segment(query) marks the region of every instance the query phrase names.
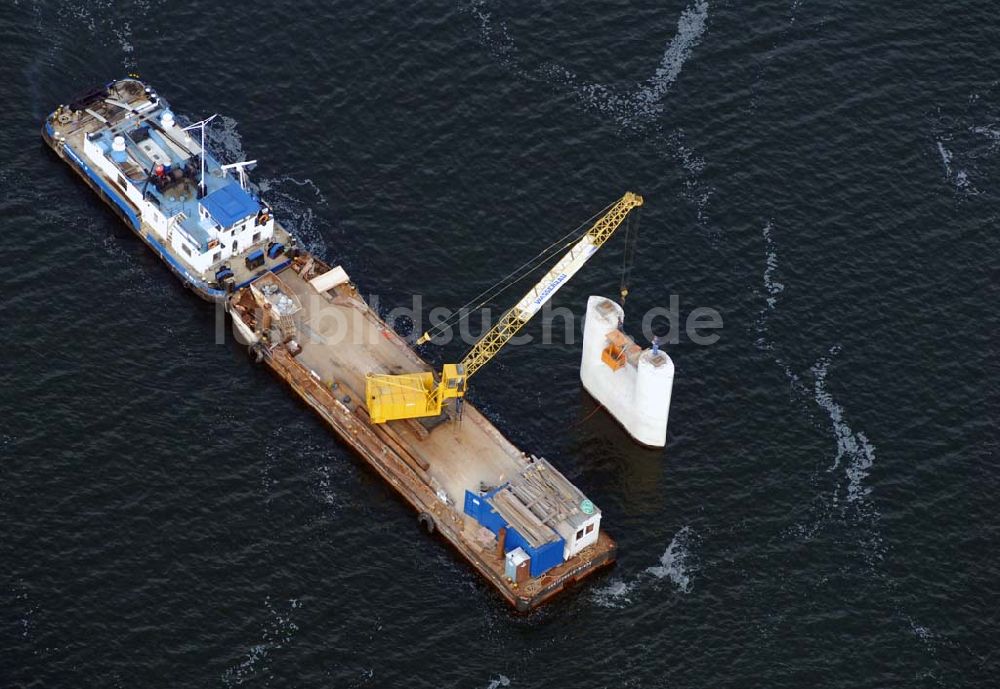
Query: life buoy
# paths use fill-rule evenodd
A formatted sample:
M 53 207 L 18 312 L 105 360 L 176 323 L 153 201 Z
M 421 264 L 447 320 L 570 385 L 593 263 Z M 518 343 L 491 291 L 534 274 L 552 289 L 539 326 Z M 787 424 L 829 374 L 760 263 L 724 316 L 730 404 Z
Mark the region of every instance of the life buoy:
M 263 213 L 261 216 L 260 220 L 260 224 L 265 225 L 267 224 L 269 220 L 269 216 L 267 213 Z
M 427 512 L 420 512 L 418 516 L 418 523 L 426 530 L 428 534 L 434 534 L 436 527 L 433 517 Z

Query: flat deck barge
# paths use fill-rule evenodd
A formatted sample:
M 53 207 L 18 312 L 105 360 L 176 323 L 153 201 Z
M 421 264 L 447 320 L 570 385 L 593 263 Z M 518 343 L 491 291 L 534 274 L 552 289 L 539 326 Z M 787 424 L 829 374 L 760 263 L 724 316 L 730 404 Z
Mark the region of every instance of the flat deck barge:
M 136 79 L 123 78 L 54 111 L 43 125 L 43 139 L 133 230 L 191 290 L 206 300 L 225 303 L 236 337 L 320 416 L 339 438 L 380 474 L 416 512 L 420 525 L 442 537 L 518 611 L 528 611 L 616 560 L 615 541 L 601 529 L 601 512 L 548 461 L 517 449 L 471 403 L 464 403 L 460 415 L 448 408 L 440 417 L 373 423 L 367 412 L 364 395 L 366 374 L 429 371 L 431 367 L 365 303 L 344 270 L 300 249 L 263 202 L 249 193 L 250 203 L 232 187 L 235 177 L 183 132 L 161 97 Z M 142 154 L 151 139 L 169 159 L 166 184 Z M 150 180 L 166 190 L 158 200 L 149 188 Z M 159 121 L 152 131 L 136 134 L 137 129 Z M 225 205 L 208 203 L 212 196 L 224 197 Z M 207 184 L 205 168 L 217 178 Z M 202 218 L 200 226 L 190 221 L 191 215 Z M 225 213 L 232 229 L 218 218 Z M 203 166 L 199 180 L 195 161 Z M 184 170 L 170 178 L 171 168 Z
M 366 372 L 430 371 L 430 367 L 361 299 L 354 285 L 346 280 L 321 293 L 313 284 L 332 270 L 314 257 L 302 255 L 279 278 L 273 275 L 234 294 L 229 303 L 238 339 L 251 342 L 255 353 L 347 443 L 398 491 L 417 512 L 419 520 L 428 530 L 438 532 L 451 544 L 520 611 L 534 608 L 565 588 L 615 560 L 616 543 L 600 529 L 594 542 L 540 575 L 516 582 L 505 573 L 506 556 L 497 534 L 465 511 L 466 493 L 486 493 L 528 472 L 544 472 L 556 491 L 566 493 L 562 508 L 568 512 L 586 499 L 544 459 L 525 455 L 503 436 L 473 405 L 466 403 L 460 419 L 451 412 L 432 426 L 413 419 L 376 424 L 369 420 L 363 397 Z M 302 307 L 281 335 L 280 318 L 271 318 L 271 337 L 262 338 L 264 314 L 254 290 L 285 295 Z

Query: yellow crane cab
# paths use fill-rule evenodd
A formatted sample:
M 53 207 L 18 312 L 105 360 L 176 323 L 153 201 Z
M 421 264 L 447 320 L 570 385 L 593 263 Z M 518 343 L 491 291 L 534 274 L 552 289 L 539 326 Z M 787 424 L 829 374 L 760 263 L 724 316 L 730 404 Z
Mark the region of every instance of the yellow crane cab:
M 369 375 L 366 384 L 366 393 L 369 414 L 373 423 L 382 423 L 391 420 L 426 417 L 439 415 L 445 400 L 463 397 L 466 391 L 466 378 L 463 364 L 443 364 L 441 384 L 436 383 L 433 372 L 422 372 L 391 375 Z

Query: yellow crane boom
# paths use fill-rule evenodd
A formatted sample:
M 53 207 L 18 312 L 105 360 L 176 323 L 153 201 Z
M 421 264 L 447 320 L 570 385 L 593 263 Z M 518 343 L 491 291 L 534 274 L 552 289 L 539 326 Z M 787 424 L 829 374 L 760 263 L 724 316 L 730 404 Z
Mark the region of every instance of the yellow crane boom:
M 444 364 L 439 383 L 435 381 L 433 373 L 385 374 L 368 373 L 366 380 L 366 397 L 369 414 L 373 422 L 380 423 L 392 420 L 440 415 L 445 400 L 464 397 L 469 378 L 496 355 L 499 351 L 586 262 L 617 230 L 631 210 L 643 204 L 642 196 L 627 191 L 581 238 L 539 282 L 486 333 L 476 343 L 459 364 Z M 429 335 L 425 332 L 417 343 L 427 342 Z

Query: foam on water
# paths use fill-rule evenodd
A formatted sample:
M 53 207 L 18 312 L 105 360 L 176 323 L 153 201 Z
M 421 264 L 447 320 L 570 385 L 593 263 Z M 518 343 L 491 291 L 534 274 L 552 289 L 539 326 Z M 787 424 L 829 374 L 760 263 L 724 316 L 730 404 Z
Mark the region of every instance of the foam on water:
M 771 352 L 774 361 L 784 373 L 792 391 L 801 397 L 805 394 L 805 389 L 798 374 L 794 372 L 789 364 L 778 353 L 768 331 L 769 318 L 777 310 L 779 295 L 785 291 L 785 285 L 774 277 L 779 267 L 778 252 L 772 234 L 774 230 L 773 220 L 767 220 L 762 229 L 762 236 L 764 251 L 763 291 L 762 296 L 764 302 L 754 323 L 756 334 L 755 344 L 761 350 Z
M 1000 131 L 999 131 L 991 126 L 973 126 L 968 129 L 972 133 L 986 138 L 990 143 L 990 150 L 993 151 L 1000 149 Z
M 775 348 L 769 338 L 767 328 L 770 314 L 776 310 L 779 293 L 784 292 L 784 285 L 774 279 L 774 273 L 778 267 L 778 257 L 772 237 L 773 226 L 772 221 L 768 220 L 763 227 L 762 234 L 764 249 L 765 266 L 763 276 L 763 292 L 764 304 L 760 310 L 754 324 L 757 337 L 755 343 L 759 349 L 770 351 Z
M 56 12 L 61 21 L 77 26 L 90 36 L 105 37 L 105 44 L 114 46 L 121 53 L 121 64 L 126 71 L 134 71 L 138 66 L 132 26 L 133 21 L 144 22 L 153 4 L 148 0 L 135 0 L 123 3 L 116 0 L 92 0 L 85 2 L 75 0 L 58 4 Z M 51 4 L 36 2 L 31 5 L 37 21 L 44 22 L 43 13 Z M 58 32 L 50 33 L 53 37 L 53 48 L 60 49 L 66 47 L 60 43 Z M 127 19 L 118 19 L 122 16 L 130 17 Z
M 770 219 L 763 227 L 762 234 L 765 245 L 765 262 L 766 266 L 764 271 L 763 278 L 764 287 L 767 295 L 766 300 L 768 311 L 772 311 L 776 308 L 778 295 L 784 291 L 784 285 L 780 282 L 774 279 L 774 273 L 777 269 L 778 265 L 778 258 L 771 235 L 772 227 Z
M 674 536 L 661 556 L 657 565 L 649 566 L 637 574 L 631 581 L 615 579 L 605 586 L 596 588 L 591 593 L 591 599 L 600 606 L 610 608 L 623 608 L 633 603 L 632 595 L 642 587 L 665 579 L 671 582 L 678 591 L 686 594 L 691 592 L 693 569 L 691 550 L 694 533 L 690 526 L 684 526 Z
M 688 543 L 691 537 L 691 529 L 686 525 L 674 537 L 661 557 L 659 565 L 646 568 L 645 573 L 650 575 L 657 579 L 669 578 L 682 593 L 689 593 L 691 589 L 691 581 L 690 566 L 688 562 L 690 555 L 688 547 Z
M 942 648 L 946 648 L 955 651 L 958 646 L 947 638 L 936 633 L 925 625 L 920 624 L 912 617 L 904 613 L 896 613 L 900 617 L 905 630 L 909 632 L 912 637 L 922 647 L 929 657 L 937 659 Z M 924 671 L 921 676 L 928 677 L 935 676 L 931 671 Z M 934 677 L 938 680 L 937 684 L 941 685 L 940 678 Z
M 705 31 L 708 14 L 708 3 L 704 0 L 699 0 L 683 11 L 678 21 L 677 34 L 668 44 L 656 73 L 646 86 L 640 90 L 635 99 L 636 103 L 641 105 L 640 111 L 651 107 L 654 113 L 658 111 L 664 96 L 676 79 L 694 47 L 698 45 Z
M 687 145 L 684 130 L 677 130 L 665 139 L 673 157 L 686 173 L 683 185 L 683 197 L 695 208 L 698 221 L 704 223 L 707 219 L 706 211 L 710 200 L 714 192 L 714 188 L 707 186 L 702 182 L 701 178 L 705 168 L 705 159 L 696 153 Z
M 707 219 L 707 207 L 714 190 L 704 185 L 700 179 L 706 163 L 686 142 L 684 132 L 678 129 L 667 134 L 662 119 L 667 95 L 696 47 L 700 44 L 708 26 L 709 6 L 707 0 L 697 0 L 682 11 L 673 37 L 667 42 L 654 73 L 646 80 L 626 88 L 589 81 L 563 65 L 551 63 L 529 70 L 519 61 L 517 46 L 506 23 L 493 17 L 485 0 L 477 0 L 469 6 L 479 25 L 480 40 L 499 64 L 523 78 L 542 81 L 571 92 L 582 106 L 615 122 L 622 133 L 638 133 L 644 135 L 646 145 L 677 162 L 685 172 L 682 197 L 696 209 L 698 221 L 703 224 Z
M 931 646 L 935 638 L 935 634 L 931 630 L 924 626 L 918 624 L 911 618 L 907 618 L 911 630 L 914 636 L 921 640 L 926 646 Z
M 228 687 L 242 684 L 251 679 L 255 676 L 257 667 L 266 657 L 268 652 L 268 648 L 266 644 L 257 644 L 250 647 L 245 656 L 239 663 L 227 669 L 222 678 L 224 684 Z
M 126 69 L 134 70 L 137 66 L 134 55 L 135 50 L 132 41 L 132 31 L 130 21 L 124 20 L 121 24 L 113 27 L 113 33 L 117 39 L 118 45 L 123 55 L 123 63 Z
M 826 386 L 830 357 L 823 357 L 810 368 L 813 379 L 812 400 L 829 416 L 837 447 L 830 471 L 836 470 L 844 458 L 848 458 L 849 464 L 846 469 L 848 501 L 855 502 L 867 496 L 869 489 L 862 484 L 874 462 L 875 454 L 874 447 L 863 432 L 855 432 L 846 422 L 843 407 L 835 401 Z M 785 285 L 776 279 L 775 275 L 779 267 L 778 253 L 772 233 L 775 228 L 770 220 L 763 226 L 762 235 L 764 247 L 763 294 L 765 302 L 756 319 L 757 345 L 760 349 L 774 353 L 777 348 L 767 332 L 768 317 L 777 309 L 779 295 L 785 291 Z M 775 355 L 775 361 L 799 393 L 803 390 L 798 376 L 783 359 Z M 830 356 L 835 356 L 839 351 L 839 346 L 835 345 L 829 349 Z
M 224 163 L 240 162 L 246 160 L 242 137 L 238 130 L 238 121 L 234 118 L 220 114 L 214 118 L 205 131 L 207 148 Z M 199 133 L 195 129 L 195 134 Z
M 257 184 L 261 196 L 275 211 L 281 223 L 312 253 L 323 255 L 328 249 L 323 232 L 320 228 L 314 205 L 327 206 L 326 199 L 315 183 L 310 179 L 299 180 L 291 176 L 284 175 L 276 177 L 261 179 Z M 301 193 L 306 187 L 313 192 L 312 198 Z
M 802 0 L 793 0 L 790 6 L 789 11 L 789 24 L 794 24 L 796 20 L 797 13 L 802 3 Z
M 499 689 L 503 687 L 507 687 L 511 685 L 511 680 L 506 675 L 498 674 L 496 678 L 491 678 L 485 689 Z
M 28 591 L 23 582 L 19 582 L 17 589 L 14 593 L 15 606 L 23 611 L 18 621 L 19 632 L 22 639 L 28 640 L 32 632 L 34 620 L 34 616 L 38 609 L 38 605 L 30 600 Z
M 480 39 L 497 62 L 505 67 L 516 67 L 516 48 L 505 21 L 495 21 L 488 10 L 487 0 L 473 0 L 469 6 L 472 13 L 479 23 L 480 27 Z
M 839 352 L 839 345 L 834 345 L 829 350 L 830 356 L 821 358 L 810 369 L 814 382 L 814 403 L 828 415 L 831 430 L 836 442 L 836 452 L 832 463 L 826 472 L 835 476 L 837 470 L 844 464 L 842 478 L 836 479 L 831 496 L 830 511 L 819 517 L 820 521 L 827 521 L 832 517 L 837 517 L 846 524 L 859 530 L 859 544 L 865 561 L 870 568 L 874 569 L 877 563 L 884 559 L 885 549 L 878 525 L 880 514 L 870 496 L 871 488 L 866 483 L 875 461 L 875 448 L 864 432 L 855 430 L 848 424 L 846 412 L 827 389 L 827 379 L 831 358 Z M 846 494 L 846 504 L 839 506 L 839 495 Z
M 550 65 L 542 69 L 551 80 L 565 84 L 588 106 L 615 120 L 623 128 L 643 128 L 663 113 L 665 97 L 680 74 L 685 63 L 701 40 L 707 26 L 708 4 L 705 0 L 699 0 L 682 11 L 678 21 L 676 34 L 667 44 L 655 72 L 649 79 L 627 90 L 620 89 L 610 85 L 586 81 L 564 66 Z
M 836 444 L 834 456 L 826 474 L 835 476 L 832 485 L 817 476 L 814 480 L 819 486 L 821 497 L 809 507 L 810 515 L 805 521 L 793 524 L 785 531 L 798 540 L 809 541 L 823 528 L 836 521 L 860 528 L 858 544 L 866 561 L 871 568 L 884 557 L 884 549 L 878 527 L 879 513 L 870 499 L 870 487 L 865 484 L 875 460 L 875 448 L 864 432 L 854 430 L 848 423 L 844 407 L 836 401 L 827 388 L 827 380 L 831 361 L 840 351 L 838 344 L 828 348 L 829 355 L 814 363 L 809 370 L 813 381 L 810 388 L 782 355 L 782 349 L 771 337 L 768 330 L 769 319 L 775 312 L 787 286 L 776 277 L 780 268 L 773 223 L 770 219 L 762 229 L 764 264 L 762 274 L 762 289 L 757 292 L 764 300 L 755 322 L 757 348 L 769 353 L 773 361 L 785 375 L 794 399 L 817 407 L 827 415 Z M 842 506 L 839 499 L 842 493 L 846 495 L 846 504 Z M 844 464 L 843 474 L 834 474 Z
M 610 608 L 623 608 L 632 603 L 630 595 L 637 585 L 638 581 L 627 582 L 620 579 L 615 579 L 605 586 L 601 587 L 595 587 L 591 592 L 591 599 L 600 606 Z
M 292 612 L 301 607 L 301 600 L 293 598 L 287 601 L 287 611 L 277 609 L 268 596 L 264 603 L 268 615 L 262 629 L 260 642 L 250 646 L 243 658 L 224 672 L 221 679 L 227 687 L 244 684 L 258 676 L 269 671 L 268 658 L 272 652 L 284 647 L 291 642 L 299 628 L 292 618 Z
M 950 178 L 952 174 L 951 165 L 952 155 L 950 151 L 945 147 L 941 141 L 937 141 L 937 146 L 942 162 L 944 168 L 945 176 Z
M 853 430 L 846 421 L 843 407 L 836 402 L 825 386 L 830 359 L 825 357 L 817 362 L 812 368 L 816 404 L 829 415 L 831 426 L 837 445 L 836 455 L 830 471 L 836 470 L 845 456 L 848 462 L 844 472 L 847 478 L 847 498 L 849 502 L 856 502 L 868 496 L 870 489 L 862 483 L 867 478 L 875 458 L 875 449 L 863 432 Z M 829 350 L 831 355 L 836 355 L 839 351 L 839 346 L 834 346 Z
M 248 186 L 275 210 L 279 222 L 296 237 L 308 251 L 321 255 L 328 250 L 324 236 L 318 224 L 314 205 L 327 206 L 327 200 L 317 185 L 309 178 L 300 180 L 289 175 L 254 180 L 252 173 L 248 178 Z M 237 120 L 224 114 L 214 119 L 206 131 L 208 147 L 224 163 L 240 162 L 247 159 Z M 312 196 L 303 195 L 302 189 L 311 189 Z
M 319 476 L 316 487 L 319 497 L 322 502 L 336 512 L 340 505 L 340 499 L 336 491 L 333 486 L 331 466 L 327 464 L 316 467 L 316 472 Z
M 945 181 L 963 198 L 979 196 L 1000 173 L 997 166 L 997 154 L 1000 150 L 1000 121 L 996 113 L 996 103 L 1000 96 L 1000 81 L 995 81 L 980 92 L 970 94 L 961 107 L 940 107 L 931 120 L 931 135 Z

